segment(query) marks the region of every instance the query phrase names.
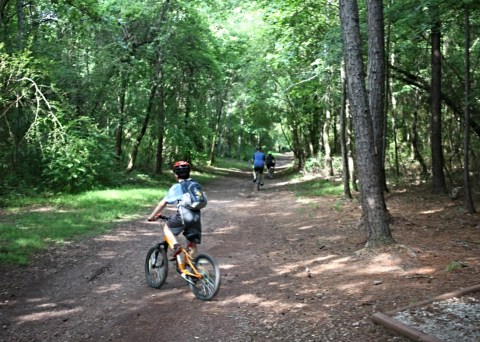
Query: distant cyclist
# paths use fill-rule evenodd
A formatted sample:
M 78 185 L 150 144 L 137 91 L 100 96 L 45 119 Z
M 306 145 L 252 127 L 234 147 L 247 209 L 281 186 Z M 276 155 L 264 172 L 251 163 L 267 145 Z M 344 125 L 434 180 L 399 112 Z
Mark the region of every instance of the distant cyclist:
M 253 181 L 254 182 L 258 181 L 261 186 L 263 186 L 264 185 L 263 180 L 263 172 L 264 170 L 266 157 L 262 150 L 260 146 L 256 146 L 256 151 L 253 155 L 253 168 L 254 166 L 253 175 L 254 178 Z M 259 174 L 259 178 L 257 181 L 256 176 L 257 172 Z
M 268 178 L 272 178 L 275 165 L 276 162 L 274 157 L 271 151 L 269 151 L 266 157 L 267 176 Z

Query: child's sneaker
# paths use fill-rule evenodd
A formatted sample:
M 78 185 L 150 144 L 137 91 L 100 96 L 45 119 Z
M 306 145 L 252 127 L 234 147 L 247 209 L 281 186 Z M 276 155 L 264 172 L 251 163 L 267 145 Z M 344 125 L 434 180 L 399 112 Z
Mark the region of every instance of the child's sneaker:
M 176 259 L 176 256 L 180 254 L 181 252 L 181 246 L 179 244 L 175 244 L 173 248 L 171 258 L 170 260 L 172 261 Z

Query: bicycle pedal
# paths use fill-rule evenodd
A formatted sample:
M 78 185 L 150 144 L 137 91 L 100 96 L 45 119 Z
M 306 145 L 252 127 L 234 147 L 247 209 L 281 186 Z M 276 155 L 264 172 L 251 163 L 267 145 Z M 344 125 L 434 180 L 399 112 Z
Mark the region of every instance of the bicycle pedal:
M 195 284 L 191 279 L 191 277 L 187 275 L 182 273 L 181 276 L 183 278 L 188 282 L 193 285 L 195 285 Z

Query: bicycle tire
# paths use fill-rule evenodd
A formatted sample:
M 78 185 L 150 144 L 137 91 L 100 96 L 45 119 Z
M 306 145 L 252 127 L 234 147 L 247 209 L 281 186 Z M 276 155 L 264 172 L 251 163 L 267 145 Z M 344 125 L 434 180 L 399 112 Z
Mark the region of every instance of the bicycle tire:
M 167 277 L 168 273 L 168 261 L 165 249 L 158 246 L 155 246 L 150 249 L 147 254 L 145 262 L 145 272 L 146 280 L 149 286 L 153 288 L 160 288 L 164 283 Z
M 218 292 L 220 288 L 221 280 L 220 268 L 218 262 L 211 256 L 207 254 L 203 253 L 198 255 L 194 258 L 193 262 L 198 272 L 202 274 L 202 278 L 193 280 L 193 284 L 191 283 L 189 284 L 192 291 L 196 298 L 206 301 L 211 300 Z

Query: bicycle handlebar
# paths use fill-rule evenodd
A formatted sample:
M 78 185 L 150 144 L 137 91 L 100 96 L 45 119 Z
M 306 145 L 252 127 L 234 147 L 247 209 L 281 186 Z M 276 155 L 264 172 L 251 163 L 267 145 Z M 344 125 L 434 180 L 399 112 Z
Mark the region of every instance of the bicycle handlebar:
M 169 217 L 161 214 L 156 214 L 154 218 L 152 219 L 146 219 L 149 221 L 155 221 L 160 219 L 165 221 L 169 219 Z

